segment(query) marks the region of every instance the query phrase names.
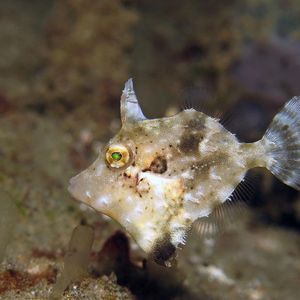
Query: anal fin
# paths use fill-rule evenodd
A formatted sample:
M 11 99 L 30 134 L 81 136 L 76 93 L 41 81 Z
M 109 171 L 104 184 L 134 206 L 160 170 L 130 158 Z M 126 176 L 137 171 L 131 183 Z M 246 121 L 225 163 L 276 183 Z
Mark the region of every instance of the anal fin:
M 254 194 L 254 190 L 255 178 L 251 175 L 247 175 L 244 179 L 236 188 L 227 200 L 224 202 L 215 206 L 212 211 L 207 217 L 203 217 L 195 221 L 194 226 L 197 232 L 204 236 L 209 237 L 214 236 L 227 230 L 231 228 L 242 218 L 246 218 L 249 212 L 247 204 L 250 200 Z

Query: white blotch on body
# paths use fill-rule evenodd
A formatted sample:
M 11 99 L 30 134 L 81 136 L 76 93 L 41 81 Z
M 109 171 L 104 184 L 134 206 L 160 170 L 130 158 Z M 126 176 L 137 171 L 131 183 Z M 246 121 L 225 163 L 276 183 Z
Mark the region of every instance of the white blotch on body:
M 213 167 L 210 171 L 210 178 L 213 180 L 221 181 L 222 178 L 219 176 L 214 168 Z
M 126 222 L 127 224 L 126 223 L 125 226 L 131 223 L 131 219 L 127 217 L 125 220 L 125 224 Z
M 105 196 L 100 196 L 102 197 L 97 198 L 96 203 L 96 207 L 99 207 L 100 208 L 104 206 L 108 206 L 109 205 L 111 201 L 109 197 Z
M 182 176 L 182 177 L 186 179 L 193 179 L 193 176 L 191 172 L 187 171 L 186 171 L 180 175 Z
M 186 242 L 186 237 L 185 228 L 182 229 L 173 231 L 171 234 L 171 239 L 172 243 L 175 247 L 179 247 L 177 246 L 181 244 L 184 245 Z
M 139 215 L 139 216 L 143 214 L 144 210 L 142 206 L 136 206 L 134 209 L 134 213 L 135 215 Z
M 221 203 L 225 202 L 227 198 L 231 195 L 234 190 L 234 187 L 231 185 L 226 185 L 224 186 L 217 191 L 218 198 L 221 202 Z
M 210 143 L 209 136 L 208 138 L 204 138 L 200 144 L 199 142 L 199 146 L 198 149 L 200 153 L 206 154 L 218 151 L 218 149 L 217 145 L 213 145 Z
M 187 201 L 192 202 L 198 204 L 199 204 L 199 197 L 195 197 L 194 194 L 190 193 L 186 193 L 184 196 L 184 200 Z
M 210 209 L 212 208 L 202 208 L 199 214 L 198 213 L 198 218 L 207 217 L 208 217 L 212 210 Z
M 195 190 L 195 196 L 198 198 L 202 198 L 205 194 L 205 190 L 204 186 L 200 184 L 200 186 L 199 184 Z

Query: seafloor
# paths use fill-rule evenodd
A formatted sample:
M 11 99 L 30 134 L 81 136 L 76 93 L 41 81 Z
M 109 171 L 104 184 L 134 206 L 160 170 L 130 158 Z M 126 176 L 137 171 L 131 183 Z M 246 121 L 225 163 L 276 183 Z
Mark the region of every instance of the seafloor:
M 178 264 L 170 269 L 157 266 L 146 259 L 137 246 L 113 221 L 82 206 L 71 198 L 67 191 L 68 180 L 94 160 L 100 146 L 119 129 L 119 96 L 127 77 L 134 76 L 138 96 L 147 115 L 160 116 L 177 111 L 180 107 L 180 99 L 186 99 L 185 106 L 203 104 L 208 111 L 219 112 L 226 109 L 232 112 L 227 126 L 243 140 L 252 141 L 260 138 L 277 109 L 292 96 L 300 93 L 300 45 L 300 8 L 296 1 L 210 1 L 170 1 L 100 0 L 57 0 L 33 1 L 12 0 L 0 2 L 0 261 L 0 299 L 134 299 L 265 300 L 300 299 L 300 194 L 283 185 L 267 172 L 261 171 L 252 174 L 256 179 L 247 214 L 236 214 L 230 221 L 230 226 L 217 235 L 206 237 L 192 231 L 186 246 L 179 254 Z

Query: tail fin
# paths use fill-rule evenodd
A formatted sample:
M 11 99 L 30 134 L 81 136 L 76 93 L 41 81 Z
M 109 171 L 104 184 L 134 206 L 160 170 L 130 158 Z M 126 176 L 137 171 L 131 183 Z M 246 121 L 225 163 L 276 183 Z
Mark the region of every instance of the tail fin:
M 295 97 L 290 100 L 278 114 L 274 118 L 266 132 L 262 140 L 266 146 L 267 162 L 267 168 L 278 178 L 286 184 L 300 191 L 300 97 Z

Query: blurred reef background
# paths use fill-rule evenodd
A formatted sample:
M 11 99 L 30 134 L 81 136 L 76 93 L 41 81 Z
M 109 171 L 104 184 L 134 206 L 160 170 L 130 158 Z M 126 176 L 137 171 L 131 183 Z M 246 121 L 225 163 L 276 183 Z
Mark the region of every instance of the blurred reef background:
M 300 95 L 300 6 L 298 0 L 234 0 L 190 1 L 170 0 L 160 1 L 140 0 L 11 0 L 0 2 L 0 261 L 0 299 L 131 299 L 268 300 L 279 299 L 300 300 L 300 196 L 298 192 L 282 184 L 266 171 L 254 170 L 254 194 L 250 201 L 247 217 L 236 216 L 228 230 L 214 237 L 202 237 L 192 232 L 175 269 L 164 269 L 147 261 L 136 245 L 113 221 L 82 206 L 73 200 L 67 192 L 68 179 L 94 161 L 98 150 L 119 128 L 119 101 L 124 82 L 133 76 L 137 94 L 145 113 L 150 117 L 159 117 L 176 112 L 185 107 L 205 108 L 212 115 L 228 113 L 230 121 L 225 125 L 243 141 L 250 142 L 260 138 L 278 109 L 294 95 Z

